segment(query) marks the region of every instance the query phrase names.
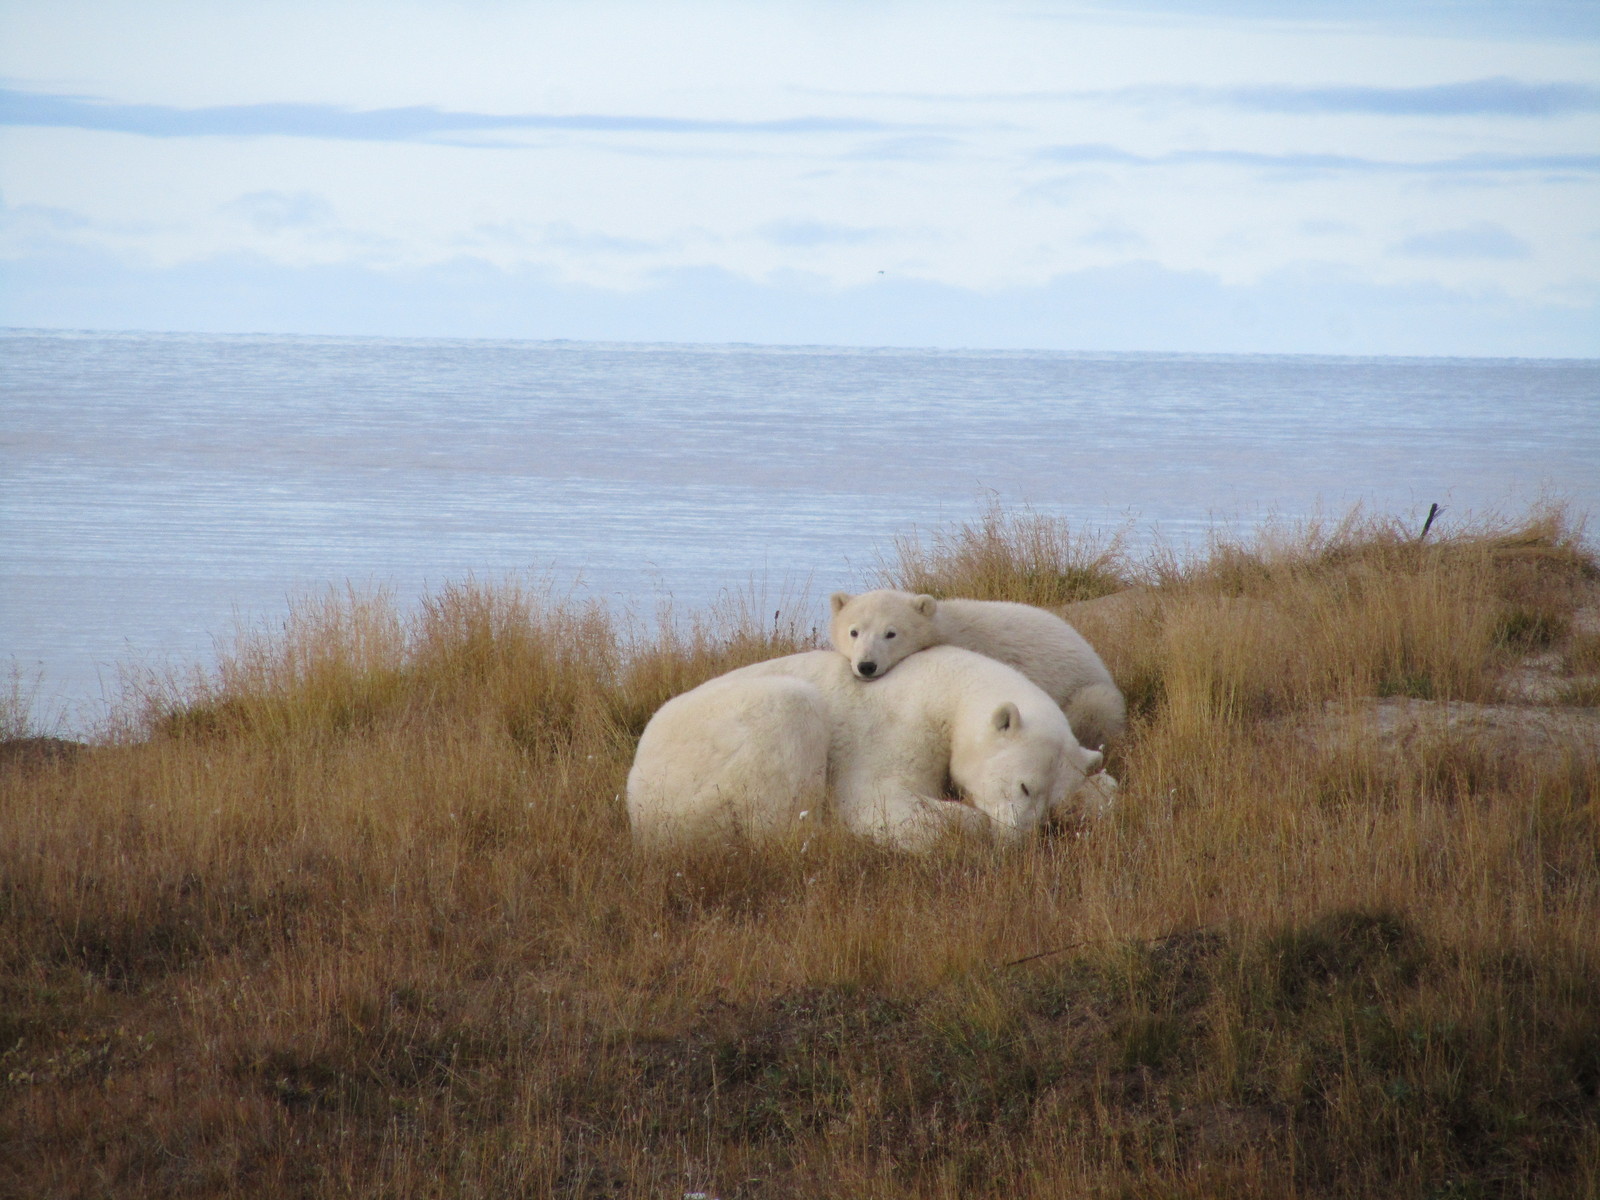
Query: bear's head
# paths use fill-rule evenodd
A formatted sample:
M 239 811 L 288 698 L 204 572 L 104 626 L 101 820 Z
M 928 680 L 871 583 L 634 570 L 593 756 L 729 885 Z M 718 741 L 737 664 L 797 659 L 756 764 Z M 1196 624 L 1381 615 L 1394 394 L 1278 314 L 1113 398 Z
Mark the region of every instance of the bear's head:
M 860 679 L 880 678 L 907 656 L 933 644 L 935 639 L 934 618 L 938 603 L 934 597 L 891 590 L 875 590 L 852 596 L 843 592 L 834 593 L 830 598 L 831 610 L 830 638 L 833 646 L 849 660 L 853 673 Z
M 1069 725 L 1054 704 L 1028 705 L 1026 715 L 1017 703 L 1007 701 L 968 728 L 957 728 L 952 744 L 951 777 L 968 800 L 992 820 L 999 841 L 1016 841 L 1032 833 L 1064 805 L 1103 764 L 1103 754 L 1080 747 Z

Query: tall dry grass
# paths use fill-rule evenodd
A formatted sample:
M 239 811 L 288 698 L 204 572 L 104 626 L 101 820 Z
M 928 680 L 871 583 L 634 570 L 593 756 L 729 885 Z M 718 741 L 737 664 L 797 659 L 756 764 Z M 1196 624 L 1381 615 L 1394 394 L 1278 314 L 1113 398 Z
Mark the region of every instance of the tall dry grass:
M 1014 601 L 1050 607 L 1097 598 L 1123 589 L 1137 569 L 1127 556 L 1124 535 L 1073 531 L 1066 522 L 1028 509 L 1012 511 L 992 500 L 975 520 L 933 532 L 927 543 L 914 531 L 893 538 L 891 559 L 878 573 L 881 586 L 934 595 Z
M 928 590 L 1054 603 L 1124 589 L 1073 610 L 1135 702 L 1116 817 L 1003 856 L 959 847 L 912 860 L 822 830 L 808 845 L 653 857 L 632 851 L 618 795 L 642 724 L 666 697 L 733 666 L 810 644 L 811 619 L 775 621 L 755 606 L 644 634 L 592 609 L 506 584 L 447 587 L 408 616 L 383 599 L 339 594 L 300 607 L 284 630 L 245 638 L 211 678 L 131 705 L 122 735 L 75 757 L 15 756 L 0 771 L 0 1190 L 12 1195 L 959 1196 L 1589 1196 L 1600 1190 L 1600 770 L 1593 742 L 1490 744 L 1445 725 L 1386 740 L 1373 705 L 1501 700 L 1506 670 L 1536 650 L 1581 684 L 1593 647 L 1575 613 L 1595 596 L 1594 554 L 1558 511 L 1416 538 L 1388 520 L 1363 517 L 1134 562 L 1033 517 L 992 516 L 901 563 L 887 581 Z M 1100 582 L 1061 584 L 1087 562 Z

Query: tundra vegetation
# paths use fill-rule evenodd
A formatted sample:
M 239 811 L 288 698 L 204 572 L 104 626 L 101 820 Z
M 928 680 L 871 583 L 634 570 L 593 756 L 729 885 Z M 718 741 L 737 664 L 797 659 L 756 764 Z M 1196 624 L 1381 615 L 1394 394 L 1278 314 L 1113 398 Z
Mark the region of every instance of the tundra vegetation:
M 880 851 L 820 824 L 804 844 L 653 856 L 632 848 L 619 795 L 639 731 L 664 699 L 732 666 L 814 645 L 823 614 L 722 611 L 646 628 L 508 583 L 451 585 L 405 613 L 383 598 L 335 594 L 298 608 L 283 628 L 244 637 L 204 676 L 130 688 L 117 720 L 85 748 L 13 738 L 0 765 L 0 1191 L 8 1195 L 734 1197 L 1591 1197 L 1600 1192 L 1600 634 L 1595 552 L 1559 509 L 1430 530 L 1364 514 L 1214 541 L 1204 552 L 1130 554 L 1034 515 L 996 512 L 926 542 L 902 541 L 876 584 L 1064 606 L 1108 662 L 1131 704 L 1115 813 L 1005 853 L 952 844 L 925 858 Z

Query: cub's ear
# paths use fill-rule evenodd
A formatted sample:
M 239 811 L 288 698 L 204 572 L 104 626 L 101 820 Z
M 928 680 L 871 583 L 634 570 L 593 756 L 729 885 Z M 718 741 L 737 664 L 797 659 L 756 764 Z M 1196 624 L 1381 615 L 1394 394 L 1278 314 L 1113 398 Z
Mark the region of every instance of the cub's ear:
M 1081 761 L 1083 772 L 1086 776 L 1096 774 L 1101 768 L 1104 761 L 1104 754 L 1099 751 L 1085 751 Z
M 836 615 L 853 597 L 848 593 L 840 591 L 833 593 L 830 597 L 831 612 Z
M 1022 720 L 1020 712 L 1015 703 L 1007 702 L 996 709 L 991 719 L 995 730 L 1001 732 L 1007 732 L 1021 729 Z
M 913 599 L 912 603 L 913 609 L 925 617 L 932 617 L 937 607 L 937 600 L 932 595 L 920 594 Z

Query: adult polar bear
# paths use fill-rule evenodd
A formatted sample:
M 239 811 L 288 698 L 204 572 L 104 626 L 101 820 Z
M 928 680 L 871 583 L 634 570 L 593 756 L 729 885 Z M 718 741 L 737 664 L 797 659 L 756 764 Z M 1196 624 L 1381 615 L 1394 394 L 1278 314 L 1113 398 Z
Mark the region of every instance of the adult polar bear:
M 1089 643 L 1066 621 L 1043 609 L 1019 603 L 937 598 L 885 589 L 853 595 L 839 591 L 831 596 L 830 640 L 860 679 L 877 680 L 918 652 L 939 644 L 962 647 L 1015 667 L 1045 691 L 1064 711 L 1079 742 L 1086 747 L 1103 747 L 1118 740 L 1126 728 L 1126 703 L 1105 665 Z
M 1100 766 L 1102 755 L 1081 749 L 1062 713 L 1046 694 L 1013 669 L 958 647 L 932 648 L 879 684 L 863 687 L 841 655 L 816 650 L 742 667 L 670 700 L 652 717 L 641 738 L 627 784 L 627 807 L 635 838 L 647 842 L 705 840 L 737 832 L 761 839 L 794 829 L 807 809 L 818 813 L 830 788 L 837 814 L 847 828 L 885 844 L 921 851 L 951 830 L 1011 842 L 1031 832 Z M 939 799 L 950 781 L 963 791 L 972 806 Z

